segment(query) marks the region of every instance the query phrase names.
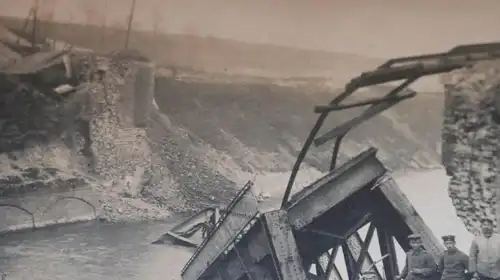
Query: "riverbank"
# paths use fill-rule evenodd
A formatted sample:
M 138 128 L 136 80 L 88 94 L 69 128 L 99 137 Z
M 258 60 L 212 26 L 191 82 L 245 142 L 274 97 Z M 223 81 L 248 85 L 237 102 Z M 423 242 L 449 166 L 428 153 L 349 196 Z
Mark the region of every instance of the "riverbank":
M 4 193 L 0 200 L 0 208 L 3 213 L 0 217 L 0 233 L 45 227 L 57 224 L 63 225 L 70 223 L 86 221 L 97 219 L 109 222 L 117 222 L 160 221 L 169 220 L 172 216 L 176 217 L 184 211 L 173 212 L 169 210 L 136 198 L 121 195 L 114 190 L 105 187 L 75 186 L 60 186 L 58 187 L 26 190 L 22 189 Z M 262 209 L 266 210 L 274 207 L 278 207 L 291 172 L 262 172 L 255 174 L 247 172 L 237 172 L 233 171 L 231 179 L 236 182 L 243 182 L 239 186 L 248 180 L 252 180 L 254 184 L 253 190 L 254 194 L 261 202 Z M 314 168 L 305 166 L 298 174 L 291 194 L 296 192 L 321 177 L 323 173 Z M 436 181 L 447 186 L 447 179 L 440 169 L 435 169 L 418 172 L 401 170 L 393 173 L 394 178 L 406 178 L 410 174 L 434 174 Z M 407 191 L 418 191 L 419 187 L 415 182 L 423 180 L 417 176 L 414 180 L 404 180 L 403 186 L 410 185 L 414 188 Z M 217 196 L 217 189 L 212 190 L 214 204 L 224 208 L 225 203 L 217 203 L 215 196 Z M 425 207 L 422 211 L 428 211 Z

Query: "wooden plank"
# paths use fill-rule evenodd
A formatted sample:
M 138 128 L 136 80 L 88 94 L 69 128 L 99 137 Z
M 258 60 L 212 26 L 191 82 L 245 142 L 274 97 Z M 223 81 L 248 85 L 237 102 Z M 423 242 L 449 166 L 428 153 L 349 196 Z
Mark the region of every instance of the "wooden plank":
M 281 210 L 264 213 L 263 218 L 273 257 L 279 280 L 307 280 L 306 274 L 300 254 L 297 247 L 290 223 L 289 222 L 286 211 Z
M 417 233 L 421 235 L 423 244 L 427 251 L 435 258 L 436 262 L 439 260 L 439 257 L 444 249 L 441 245 L 440 241 L 436 238 L 430 229 L 405 195 L 399 188 L 394 180 L 388 175 L 378 184 L 378 187 L 388 200 L 392 206 L 413 233 Z
M 376 149 L 369 149 L 338 169 L 333 171 L 314 183 L 296 199 L 287 207 L 288 215 L 291 223 L 296 231 L 306 226 L 326 212 L 347 198 L 384 174 L 386 170 L 382 163 L 375 158 Z
M 215 229 L 207 239 L 201 244 L 183 269 L 181 273 L 183 280 L 197 280 L 235 240 L 259 211 L 258 207 L 258 203 L 251 191 L 252 184 L 250 183 L 244 187 L 228 207 L 227 212 L 217 224 Z

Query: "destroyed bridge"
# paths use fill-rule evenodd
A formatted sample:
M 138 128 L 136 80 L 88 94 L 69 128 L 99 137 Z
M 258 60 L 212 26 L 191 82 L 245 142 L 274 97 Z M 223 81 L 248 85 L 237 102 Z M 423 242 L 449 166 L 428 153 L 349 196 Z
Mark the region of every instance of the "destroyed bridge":
M 237 280 L 241 279 L 266 280 L 342 279 L 334 260 L 341 247 L 350 280 L 357 280 L 369 274 L 373 280 L 394 279 L 399 271 L 395 247 L 397 241 L 406 252 L 409 248 L 405 238 L 412 233 L 419 233 L 422 237 L 424 247 L 437 259 L 442 251 L 440 243 L 427 226 L 406 197 L 400 190 L 381 161 L 376 156 L 377 149 L 371 147 L 339 167 L 335 166 L 342 138 L 353 128 L 403 100 L 411 98 L 417 94 L 405 88 L 421 77 L 452 71 L 482 60 L 496 59 L 500 57 L 500 43 L 458 46 L 445 53 L 391 59 L 373 71 L 364 73 L 347 84 L 345 91 L 325 106 L 316 106 L 315 111 L 320 115 L 296 161 L 279 210 L 261 212 L 257 201 L 250 190 L 252 185 L 247 184 L 227 208 L 212 230 L 199 246 L 182 271 L 182 280 Z M 290 198 L 291 190 L 301 163 L 311 145 L 322 145 L 334 139 L 331 171 Z M 404 81 L 382 98 L 349 104 L 340 103 L 360 88 L 398 80 Z M 372 105 L 360 115 L 320 136 L 316 136 L 328 114 L 335 110 Z M 383 263 L 381 272 L 374 264 L 367 250 L 376 231 Z M 365 240 L 357 233 L 365 225 L 369 225 Z M 309 272 L 312 265 L 316 267 L 315 274 Z

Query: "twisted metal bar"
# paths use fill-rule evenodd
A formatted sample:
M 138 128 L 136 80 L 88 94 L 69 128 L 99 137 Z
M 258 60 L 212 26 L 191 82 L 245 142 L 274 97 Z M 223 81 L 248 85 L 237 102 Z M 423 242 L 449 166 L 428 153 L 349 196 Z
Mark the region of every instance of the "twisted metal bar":
M 340 105 L 340 103 L 360 88 L 403 79 L 406 81 L 387 94 L 385 98 L 402 98 L 396 95 L 421 77 L 431 75 L 448 72 L 468 65 L 479 61 L 495 59 L 500 57 L 500 42 L 493 43 L 466 45 L 456 46 L 447 52 L 391 59 L 381 65 L 373 71 L 362 73 L 360 76 L 353 79 L 345 86 L 345 91 L 336 97 L 326 106 L 316 108 L 316 112 L 320 112 L 320 115 L 308 136 L 301 150 L 298 155 L 291 172 L 283 197 L 281 207 L 284 208 L 290 196 L 299 168 L 305 157 L 316 136 L 330 112 L 334 110 L 341 110 L 358 106 L 373 105 L 358 118 L 333 129 L 330 136 L 321 140 L 316 139 L 316 145 L 320 145 L 334 138 L 337 138 L 332 154 L 331 165 L 331 169 L 335 169 L 342 138 L 353 128 L 391 107 L 387 105 L 388 100 L 367 100 L 358 104 Z

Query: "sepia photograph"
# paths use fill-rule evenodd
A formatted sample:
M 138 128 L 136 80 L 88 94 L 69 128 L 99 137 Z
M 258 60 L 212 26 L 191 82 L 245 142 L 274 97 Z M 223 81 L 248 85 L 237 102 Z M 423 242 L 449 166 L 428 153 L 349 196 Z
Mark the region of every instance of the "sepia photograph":
M 434 0 L 81 0 L 0 0 L 0 280 L 500 280 L 500 0 Z

